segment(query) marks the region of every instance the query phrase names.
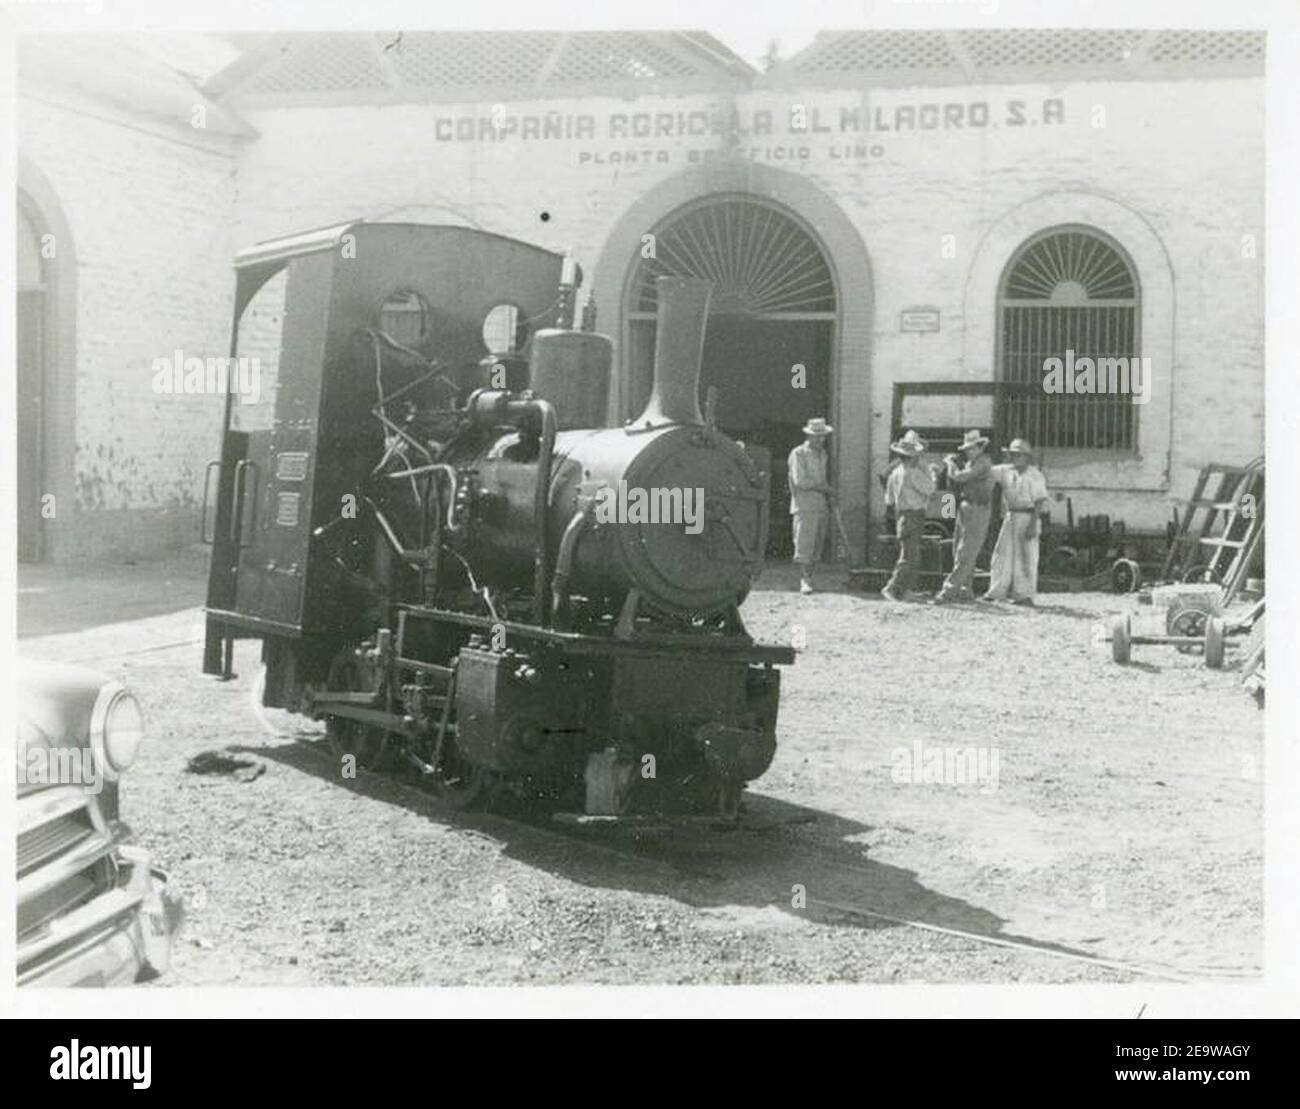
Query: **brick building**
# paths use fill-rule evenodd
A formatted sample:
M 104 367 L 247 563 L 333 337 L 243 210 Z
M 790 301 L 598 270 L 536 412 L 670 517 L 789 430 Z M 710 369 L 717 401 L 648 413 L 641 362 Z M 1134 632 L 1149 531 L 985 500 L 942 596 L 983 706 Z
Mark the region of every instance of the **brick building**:
M 210 396 L 163 397 L 150 389 L 153 359 L 174 349 L 217 354 L 228 344 L 237 148 L 253 131 L 170 67 L 110 35 L 28 39 L 20 51 L 18 122 L 18 473 L 20 558 L 64 560 L 103 556 L 144 556 L 194 541 L 204 464 L 219 443 L 220 401 Z
M 832 32 L 762 74 L 710 36 L 692 33 L 340 34 L 231 37 L 234 60 L 197 84 L 160 68 L 125 92 L 105 76 L 92 88 L 64 44 L 29 43 L 20 80 L 20 202 L 31 244 L 54 227 L 61 247 L 54 261 L 29 254 L 24 287 L 48 339 L 43 360 L 28 356 L 23 381 L 43 372 L 44 474 L 26 487 L 59 493 L 56 519 L 42 521 L 47 556 L 154 550 L 195 535 L 204 467 L 215 446 L 220 399 L 153 394 L 149 368 L 159 355 L 226 352 L 233 250 L 265 238 L 361 218 L 464 224 L 573 252 L 618 352 L 614 419 L 630 414 L 646 387 L 653 343 L 653 276 L 697 272 L 717 283 L 706 349 L 706 382 L 718 388 L 720 425 L 783 456 L 807 415 L 826 413 L 837 427 L 833 458 L 851 538 L 860 552 L 877 514 L 889 438 L 899 421 L 924 428 L 977 425 L 1038 440 L 1053 492 L 1070 497 L 1076 514 L 1106 513 L 1136 530 L 1159 531 L 1204 462 L 1247 460 L 1264 450 L 1264 36 L 1237 32 L 984 30 Z M 1044 396 L 1039 385 L 1045 356 L 1149 357 L 1147 401 L 1124 396 Z M 940 395 L 898 398 L 898 383 L 945 383 Z

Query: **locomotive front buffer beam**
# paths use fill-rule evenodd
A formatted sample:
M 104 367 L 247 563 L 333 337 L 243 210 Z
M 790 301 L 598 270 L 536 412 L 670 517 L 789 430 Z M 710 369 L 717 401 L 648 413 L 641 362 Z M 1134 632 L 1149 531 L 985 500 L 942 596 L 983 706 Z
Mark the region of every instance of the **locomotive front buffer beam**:
M 775 664 L 785 660 L 787 648 L 760 646 L 735 635 L 715 638 L 707 648 L 695 637 L 691 651 L 677 642 L 629 641 L 521 625 L 511 647 L 491 647 L 488 620 L 414 606 L 403 609 L 396 637 L 385 628 L 355 652 L 371 678 L 363 688 L 315 690 L 306 695 L 304 709 L 318 718 L 346 721 L 393 736 L 408 760 L 433 781 L 446 771 L 444 757 L 450 749 L 502 785 L 526 784 L 544 793 L 582 799 L 583 817 L 644 823 L 647 819 L 736 819 L 744 784 L 762 775 L 774 756 L 780 673 Z M 413 656 L 434 627 L 469 636 L 446 666 Z

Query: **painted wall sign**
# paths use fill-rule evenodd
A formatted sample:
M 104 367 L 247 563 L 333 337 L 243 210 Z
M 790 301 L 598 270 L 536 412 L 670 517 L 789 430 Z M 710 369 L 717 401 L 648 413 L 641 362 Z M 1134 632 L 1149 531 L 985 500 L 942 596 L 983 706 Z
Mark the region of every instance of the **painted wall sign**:
M 998 100 L 899 101 L 864 105 L 831 105 L 797 102 L 781 109 L 653 111 L 596 113 L 549 111 L 515 113 L 498 104 L 469 113 L 435 117 L 432 122 L 436 142 L 583 141 L 666 140 L 715 136 L 741 141 L 752 138 L 947 132 L 1064 124 L 1065 100 L 1057 96 Z

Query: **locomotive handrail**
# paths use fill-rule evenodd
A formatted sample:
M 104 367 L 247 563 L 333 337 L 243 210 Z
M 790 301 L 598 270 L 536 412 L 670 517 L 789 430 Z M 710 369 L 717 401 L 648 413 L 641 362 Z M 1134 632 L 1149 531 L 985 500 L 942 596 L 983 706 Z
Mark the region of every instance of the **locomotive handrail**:
M 213 459 L 206 464 L 202 495 L 201 512 L 199 523 L 200 541 L 207 546 L 215 544 L 216 528 L 216 520 L 213 520 L 212 533 L 209 537 L 207 526 L 208 521 L 209 493 L 211 485 L 211 474 L 214 467 L 220 469 L 223 463 L 218 459 Z
M 535 582 L 537 619 L 541 625 L 550 620 L 549 589 L 549 550 L 547 520 L 549 501 L 549 492 L 557 428 L 557 419 L 554 407 L 546 400 L 538 398 L 528 402 L 534 406 L 541 416 L 542 428 L 540 440 L 534 505 L 537 549 L 535 555 Z
M 247 511 L 247 494 L 248 486 L 246 475 L 250 468 L 256 476 L 258 469 L 256 463 L 248 459 L 241 459 L 236 465 L 234 479 L 230 533 L 229 537 L 231 542 L 241 549 L 248 545 L 244 540 L 245 531 L 244 522 Z M 249 522 L 249 531 L 255 525 L 257 517 L 256 494 L 252 499 L 252 518 Z
M 569 605 L 568 586 L 573 560 L 579 540 L 589 524 L 594 512 L 594 500 L 587 499 L 572 516 L 563 533 L 556 558 L 556 565 L 551 587 L 552 601 L 552 623 L 561 629 L 566 620 Z

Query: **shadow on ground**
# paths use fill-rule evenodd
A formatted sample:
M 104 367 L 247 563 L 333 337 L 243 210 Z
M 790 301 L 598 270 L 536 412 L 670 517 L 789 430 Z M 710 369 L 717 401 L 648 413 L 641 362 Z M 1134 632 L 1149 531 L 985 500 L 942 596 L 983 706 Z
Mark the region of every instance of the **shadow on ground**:
M 834 814 L 747 792 L 741 825 L 688 824 L 651 830 L 603 825 L 574 828 L 556 823 L 550 813 L 516 804 L 491 812 L 458 812 L 402 777 L 359 771 L 356 778 L 340 778 L 335 761 L 321 741 L 304 737 L 274 746 L 229 746 L 228 754 L 264 757 L 366 797 L 399 806 L 422 817 L 493 838 L 506 855 L 536 869 L 585 886 L 669 897 L 695 909 L 746 907 L 787 912 L 804 921 L 865 930 L 902 927 L 905 920 L 1023 945 L 1042 952 L 1089 957 L 1088 952 L 1001 931 L 1006 921 L 985 909 L 924 887 L 912 871 L 872 860 L 854 839 L 871 831 L 870 827 Z M 797 886 L 805 892 L 806 905 L 795 906 Z M 880 916 L 859 915 L 848 909 L 869 909 Z

